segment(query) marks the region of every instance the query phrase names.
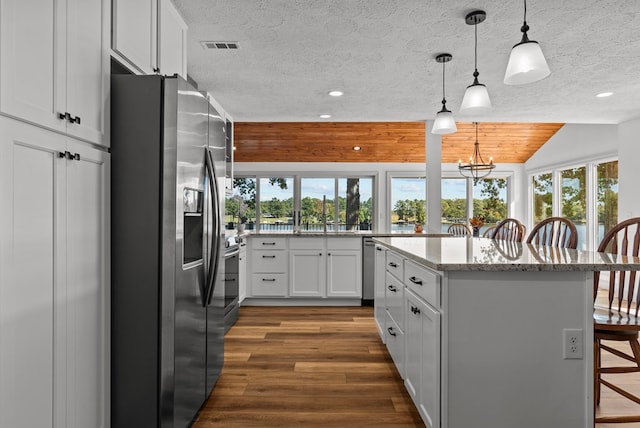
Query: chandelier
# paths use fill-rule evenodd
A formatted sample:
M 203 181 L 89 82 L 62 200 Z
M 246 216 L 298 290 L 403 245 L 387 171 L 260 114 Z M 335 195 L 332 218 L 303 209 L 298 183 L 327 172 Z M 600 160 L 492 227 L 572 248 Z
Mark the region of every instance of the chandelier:
M 478 138 L 478 122 L 474 122 L 475 128 L 475 134 L 474 153 L 469 159 L 468 163 L 463 164 L 461 160 L 458 161 L 458 168 L 460 173 L 463 177 L 472 178 L 474 181 L 474 186 L 481 179 L 489 175 L 491 171 L 496 167 L 491 158 L 489 158 L 489 163 L 485 162 L 480 154 Z

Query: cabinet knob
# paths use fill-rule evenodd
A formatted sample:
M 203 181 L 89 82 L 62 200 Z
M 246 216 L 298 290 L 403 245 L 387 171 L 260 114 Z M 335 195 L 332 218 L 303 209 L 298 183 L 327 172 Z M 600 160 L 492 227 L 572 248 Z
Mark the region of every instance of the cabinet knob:
M 394 262 L 391 262 L 387 264 L 390 265 L 388 266 L 395 268 L 399 266 Z
M 393 292 L 397 292 L 397 288 L 394 286 L 393 285 L 389 285 L 388 288 L 389 290 Z
M 322 253 L 319 253 L 319 256 L 322 256 Z
M 154 73 L 159 73 L 160 71 L 161 70 L 157 67 L 154 67 L 153 70 Z
M 389 327 L 388 330 L 389 334 L 393 336 L 396 336 L 396 333 L 394 332 L 392 327 Z

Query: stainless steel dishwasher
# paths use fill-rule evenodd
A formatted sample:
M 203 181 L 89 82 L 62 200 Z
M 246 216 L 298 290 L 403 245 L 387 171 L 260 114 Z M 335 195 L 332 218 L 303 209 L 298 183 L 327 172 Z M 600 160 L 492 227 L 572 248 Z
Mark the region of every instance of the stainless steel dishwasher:
M 370 237 L 364 237 L 362 247 L 362 258 L 363 262 L 362 265 L 363 269 L 362 278 L 362 306 L 373 306 L 374 298 L 375 259 L 375 245 L 373 239 Z

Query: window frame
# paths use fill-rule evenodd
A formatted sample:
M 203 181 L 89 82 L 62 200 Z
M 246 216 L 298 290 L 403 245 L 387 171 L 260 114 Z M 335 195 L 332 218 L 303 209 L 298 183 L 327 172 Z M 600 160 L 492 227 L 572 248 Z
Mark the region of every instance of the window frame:
M 591 251 L 596 251 L 599 244 L 597 236 L 597 167 L 599 164 L 616 161 L 619 162 L 618 156 L 610 155 L 581 161 L 555 165 L 550 167 L 527 171 L 528 201 L 527 215 L 529 219 L 528 224 L 529 229 L 534 226 L 533 221 L 534 217 L 533 208 L 533 177 L 541 174 L 548 173 L 552 173 L 552 216 L 562 217 L 562 203 L 561 172 L 565 170 L 577 168 L 585 168 L 585 185 L 588 187 L 585 189 L 586 207 L 586 242 L 583 248 L 578 242 L 580 248 Z

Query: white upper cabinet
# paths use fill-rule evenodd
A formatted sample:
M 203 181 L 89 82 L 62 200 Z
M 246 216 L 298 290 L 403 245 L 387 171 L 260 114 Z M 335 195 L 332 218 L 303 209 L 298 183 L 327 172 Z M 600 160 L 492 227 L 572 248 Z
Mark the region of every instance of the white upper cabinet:
M 112 38 L 112 49 L 121 56 L 139 69 L 143 74 L 154 74 L 157 70 L 157 0 L 112 0 L 112 17 L 113 21 Z
M 112 0 L 112 50 L 131 67 L 143 74 L 154 74 L 172 75 L 176 73 L 186 79 L 186 48 L 187 26 L 175 7 L 170 0 Z
M 106 118 L 108 107 L 106 100 L 109 81 L 108 36 L 109 20 L 107 0 L 32 0 L 27 2 L 18 0 L 1 0 L 0 5 L 0 110 L 3 114 L 79 138 L 96 144 L 108 145 Z
M 187 29 L 186 24 L 170 0 L 159 0 L 158 39 L 159 39 L 158 60 L 159 67 L 162 74 L 169 75 L 178 74 L 186 79 L 187 74 L 186 59 Z

